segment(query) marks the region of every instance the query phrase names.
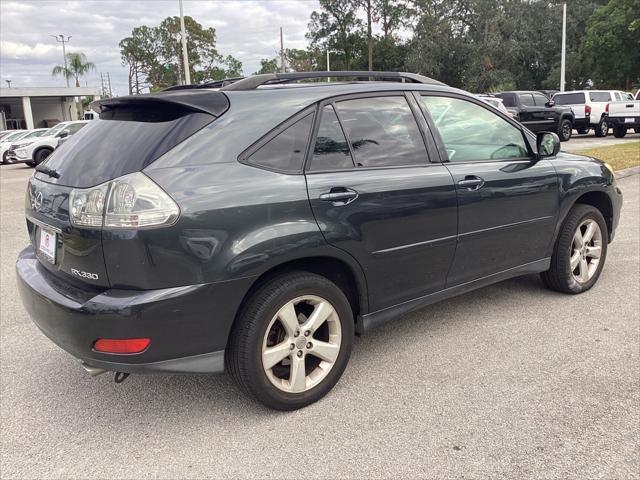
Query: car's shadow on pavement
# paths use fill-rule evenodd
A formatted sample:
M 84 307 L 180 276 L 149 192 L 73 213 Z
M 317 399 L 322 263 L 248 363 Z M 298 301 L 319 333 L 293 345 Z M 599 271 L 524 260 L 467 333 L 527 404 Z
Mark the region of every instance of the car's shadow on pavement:
M 295 415 L 270 410 L 244 395 L 227 374 L 211 375 L 168 375 L 162 374 L 132 375 L 121 384 L 114 383 L 114 373 L 110 372 L 91 378 L 72 357 L 59 349 L 39 353 L 41 368 L 30 375 L 55 377 L 57 381 L 45 383 L 51 390 L 37 392 L 50 399 L 38 408 L 45 419 L 52 415 L 68 415 L 68 411 L 91 410 L 95 412 L 93 420 L 104 422 L 117 422 L 126 417 L 142 424 L 157 420 L 158 415 L 173 418 L 188 418 L 188 422 L 204 421 L 211 415 L 224 415 L 235 419 L 259 418 L 265 415 Z M 353 385 L 367 381 L 367 364 L 393 364 L 394 354 L 403 348 L 407 339 L 419 340 L 427 349 L 430 341 L 437 341 L 438 328 L 464 329 L 467 322 L 477 324 L 488 318 L 481 313 L 486 303 L 512 304 L 524 296 L 531 298 L 552 298 L 555 294 L 546 290 L 536 274 L 513 279 L 450 299 L 403 316 L 392 322 L 356 338 L 352 358 L 345 375 L 325 400 L 306 408 L 315 409 L 320 403 L 333 402 L 337 404 L 350 398 Z M 55 411 L 42 412 L 47 407 Z

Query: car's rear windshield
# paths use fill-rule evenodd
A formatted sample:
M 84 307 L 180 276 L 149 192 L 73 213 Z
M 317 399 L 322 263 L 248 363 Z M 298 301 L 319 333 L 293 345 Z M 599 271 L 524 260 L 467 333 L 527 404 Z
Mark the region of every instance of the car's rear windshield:
M 517 105 L 516 95 L 512 93 L 499 93 L 495 95 L 503 100 L 503 105 L 506 107 L 516 107 Z
M 47 159 L 46 166 L 59 173 L 59 178 L 50 177 L 41 172 L 37 174 L 38 178 L 51 183 L 83 188 L 96 185 L 121 176 L 141 170 L 178 144 L 212 121 L 216 116 L 181 108 L 169 108 L 165 105 L 141 105 L 119 106 L 102 112 L 99 119 L 91 121 L 62 145 Z
M 589 92 L 589 96 L 591 101 L 594 102 L 608 102 L 612 100 L 611 95 L 609 92 Z
M 556 105 L 577 105 L 585 103 L 585 98 L 584 93 L 580 92 L 572 93 L 557 94 L 553 96 L 553 100 Z

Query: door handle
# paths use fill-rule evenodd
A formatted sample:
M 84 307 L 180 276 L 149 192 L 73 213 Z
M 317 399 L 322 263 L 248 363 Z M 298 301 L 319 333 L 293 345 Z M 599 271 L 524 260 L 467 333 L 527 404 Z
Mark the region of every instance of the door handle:
M 484 185 L 484 181 L 482 178 L 475 176 L 466 176 L 464 179 L 459 181 L 458 184 L 459 186 L 468 190 L 477 190 Z
M 346 205 L 353 201 L 358 197 L 358 193 L 354 190 L 342 187 L 334 187 L 328 192 L 320 194 L 319 199 L 323 201 L 329 201 L 335 205 L 333 206 Z

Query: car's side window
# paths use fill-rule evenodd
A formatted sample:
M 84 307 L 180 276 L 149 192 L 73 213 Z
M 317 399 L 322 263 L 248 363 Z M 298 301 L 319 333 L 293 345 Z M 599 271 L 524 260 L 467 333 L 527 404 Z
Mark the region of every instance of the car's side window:
M 540 106 L 544 107 L 549 101 L 549 99 L 545 96 L 541 94 L 533 94 L 536 106 Z
M 308 141 L 314 115 L 310 113 L 303 118 L 299 120 L 274 137 L 247 158 L 247 162 L 256 165 L 275 170 L 289 172 L 300 171 L 302 168 L 306 151 L 306 146 Z
M 590 92 L 589 97 L 590 95 L 590 100 L 593 102 L 607 102 L 611 101 L 611 96 L 609 92 Z
M 486 108 L 466 100 L 457 98 L 437 96 L 421 96 L 421 100 L 429 112 L 446 148 L 449 161 L 456 162 L 467 161 L 502 160 L 529 157 L 527 145 L 520 130 L 493 112 Z
M 350 169 L 354 167 L 349 145 L 332 105 L 327 105 L 322 109 L 319 127 L 309 170 L 331 170 Z
M 357 167 L 378 167 L 416 165 L 425 165 L 428 160 L 425 144 L 410 106 L 404 96 L 388 96 L 386 97 L 371 97 L 342 101 L 335 103 L 337 112 L 352 147 Z
M 535 106 L 534 100 L 532 95 L 528 93 L 520 93 L 519 96 L 521 104 L 525 106 Z

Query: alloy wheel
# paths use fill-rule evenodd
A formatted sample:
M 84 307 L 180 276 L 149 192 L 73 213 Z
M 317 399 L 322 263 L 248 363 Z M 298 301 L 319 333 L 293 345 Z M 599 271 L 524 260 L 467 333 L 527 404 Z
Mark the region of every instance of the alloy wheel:
M 578 227 L 574 233 L 571 250 L 570 266 L 574 279 L 580 283 L 586 283 L 594 276 L 598 268 L 602 252 L 602 233 L 600 227 L 596 221 L 592 219 L 585 219 Z
M 342 330 L 339 316 L 333 305 L 326 299 L 312 295 L 305 295 L 293 299 L 280 308 L 271 321 L 266 331 L 262 346 L 262 364 L 267 377 L 275 387 L 288 393 L 303 393 L 318 385 L 328 374 L 334 365 L 340 352 L 342 337 Z

